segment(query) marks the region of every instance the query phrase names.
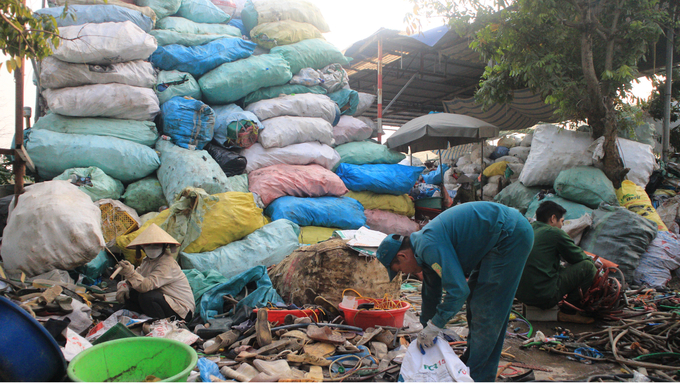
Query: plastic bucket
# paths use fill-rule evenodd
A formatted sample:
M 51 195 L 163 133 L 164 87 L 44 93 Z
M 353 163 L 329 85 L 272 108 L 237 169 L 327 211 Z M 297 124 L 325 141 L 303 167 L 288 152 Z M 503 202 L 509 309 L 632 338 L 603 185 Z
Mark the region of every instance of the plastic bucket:
M 404 316 L 407 310 L 411 307 L 409 303 L 401 301 L 401 308 L 389 310 L 358 310 L 345 307 L 341 302 L 338 307 L 343 311 L 346 323 L 351 326 L 356 326 L 365 329 L 376 326 L 389 326 L 399 328 L 403 327 Z M 357 304 L 367 303 L 369 301 L 365 299 L 357 299 Z
M 59 381 L 63 379 L 66 372 L 66 362 L 57 343 L 42 325 L 17 305 L 4 297 L 0 297 L 0 381 Z
M 154 376 L 164 381 L 187 381 L 190 372 L 197 364 L 197 355 L 194 349 L 187 345 L 178 341 L 162 338 L 136 337 L 109 341 L 90 348 L 80 353 L 70 362 L 67 372 L 70 379 L 76 381 L 105 382 L 103 381 L 118 382 L 132 381 L 143 382 L 149 376 Z
M 279 325 L 283 325 L 286 316 L 289 314 L 293 315 L 299 318 L 307 317 L 311 318 L 312 322 L 318 322 L 318 319 L 321 314 L 320 310 L 306 309 L 299 309 L 297 310 L 268 310 L 268 321 L 273 324 L 278 323 Z M 257 313 L 258 309 L 254 309 L 253 312 Z

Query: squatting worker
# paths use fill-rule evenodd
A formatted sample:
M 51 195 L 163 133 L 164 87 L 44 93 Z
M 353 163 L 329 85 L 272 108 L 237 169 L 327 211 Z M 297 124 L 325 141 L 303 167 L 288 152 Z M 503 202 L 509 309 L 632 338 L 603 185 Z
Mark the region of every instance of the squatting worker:
M 496 374 L 515 292 L 525 263 L 533 244 L 533 231 L 527 219 L 514 209 L 493 202 L 469 202 L 446 210 L 427 224 L 424 228 L 408 237 L 392 234 L 381 242 L 376 256 L 387 268 L 391 279 L 399 272 L 414 274 L 422 271 L 423 275 L 421 323 L 426 327 L 418 336 L 417 344 L 431 348 L 436 337 L 467 300 L 467 314 L 469 330 L 468 348 L 461 358 L 471 370 L 471 377 L 476 381 L 494 381 Z M 442 290 L 447 292 L 442 302 Z M 466 283 L 466 274 L 471 275 Z
M 126 247 L 144 250 L 146 256 L 139 267 L 135 270 L 134 266 L 129 262 L 125 260 L 118 264 L 122 267 L 121 274 L 127 280 L 118 284 L 116 300 L 121 303 L 125 303 L 125 307 L 131 310 L 145 314 L 153 318 L 167 318 L 173 316 L 188 322 L 192 319 L 195 308 L 194 297 L 187 278 L 171 254 L 172 248 L 181 245 L 171 236 L 156 224 L 152 224 Z
M 547 309 L 556 306 L 566 294 L 566 301 L 578 307 L 581 297 L 581 291 L 585 292 L 591 286 L 597 270 L 593 260 L 578 246 L 574 242 L 562 228 L 566 211 L 563 207 L 552 201 L 543 201 L 536 210 L 536 221 L 532 223 L 534 234 L 534 244 L 524 269 L 516 295 L 521 302 L 531 306 Z M 575 314 L 575 310 L 570 313 L 564 306 L 558 314 L 558 321 L 581 323 L 592 323 L 595 319 Z M 560 263 L 561 258 L 567 262 L 568 266 L 562 267 Z

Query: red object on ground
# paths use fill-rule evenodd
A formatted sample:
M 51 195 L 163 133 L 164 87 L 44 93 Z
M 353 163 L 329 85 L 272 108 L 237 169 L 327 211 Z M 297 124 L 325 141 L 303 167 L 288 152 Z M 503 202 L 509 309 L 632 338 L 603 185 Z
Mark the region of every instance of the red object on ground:
M 311 318 L 312 322 L 318 322 L 318 319 L 322 312 L 318 309 L 309 309 L 287 310 L 274 310 L 270 309 L 268 312 L 268 321 L 273 324 L 278 322 L 278 325 L 283 325 L 285 317 L 289 314 L 291 314 L 297 317 L 307 317 Z M 254 309 L 253 312 L 257 313 L 258 309 Z
M 378 325 L 381 326 L 389 326 L 399 328 L 403 327 L 404 316 L 406 311 L 410 308 L 410 304 L 406 302 L 401 301 L 401 308 L 389 310 L 361 310 L 353 309 L 343 306 L 341 302 L 339 305 L 340 310 L 343 311 L 346 323 L 351 326 L 356 326 L 365 329 Z M 369 302 L 368 300 L 359 298 L 357 302 L 358 305 Z

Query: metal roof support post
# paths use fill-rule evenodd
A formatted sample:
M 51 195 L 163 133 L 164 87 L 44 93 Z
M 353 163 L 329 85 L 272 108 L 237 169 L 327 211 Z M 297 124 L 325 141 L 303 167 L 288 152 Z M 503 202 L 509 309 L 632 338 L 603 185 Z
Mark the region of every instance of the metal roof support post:
M 403 86 L 382 112 L 384 113 L 387 112 L 392 105 L 410 84 L 414 79 L 418 73 L 414 73 L 404 86 Z
M 665 163 L 669 160 L 670 144 L 670 108 L 671 98 L 673 59 L 673 49 L 674 31 L 672 27 L 668 29 L 667 35 L 666 56 L 666 76 L 665 93 L 664 108 L 663 131 L 663 139 L 662 158 Z
M 382 46 L 382 37 L 380 37 L 378 41 L 378 53 L 377 76 L 377 116 L 378 132 L 383 132 L 382 125 L 382 117 L 383 113 L 382 108 L 382 100 L 383 102 L 382 93 L 383 89 L 382 76 L 382 71 L 383 67 L 382 62 L 383 57 Z M 378 142 L 382 143 L 382 134 L 380 133 L 378 135 Z
M 15 83 L 15 154 L 23 151 L 23 143 L 24 99 L 24 69 L 25 61 L 22 57 L 20 63 L 14 70 Z M 15 179 L 15 185 L 14 189 L 15 199 L 15 207 L 19 197 L 24 191 L 24 180 L 26 164 L 20 155 L 14 155 L 14 160 L 13 167 Z

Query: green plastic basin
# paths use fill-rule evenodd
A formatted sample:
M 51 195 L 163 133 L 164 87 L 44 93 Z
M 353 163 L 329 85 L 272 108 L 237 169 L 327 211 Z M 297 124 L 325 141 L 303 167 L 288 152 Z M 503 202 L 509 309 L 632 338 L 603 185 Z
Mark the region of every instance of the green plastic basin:
M 187 345 L 178 341 L 161 338 L 137 337 L 109 341 L 92 347 L 78 354 L 70 363 L 67 370 L 68 377 L 73 381 L 106 382 L 126 382 L 130 381 L 141 382 L 151 375 L 165 381 L 177 382 L 186 381 L 192 369 L 196 366 L 198 357 L 194 349 Z

